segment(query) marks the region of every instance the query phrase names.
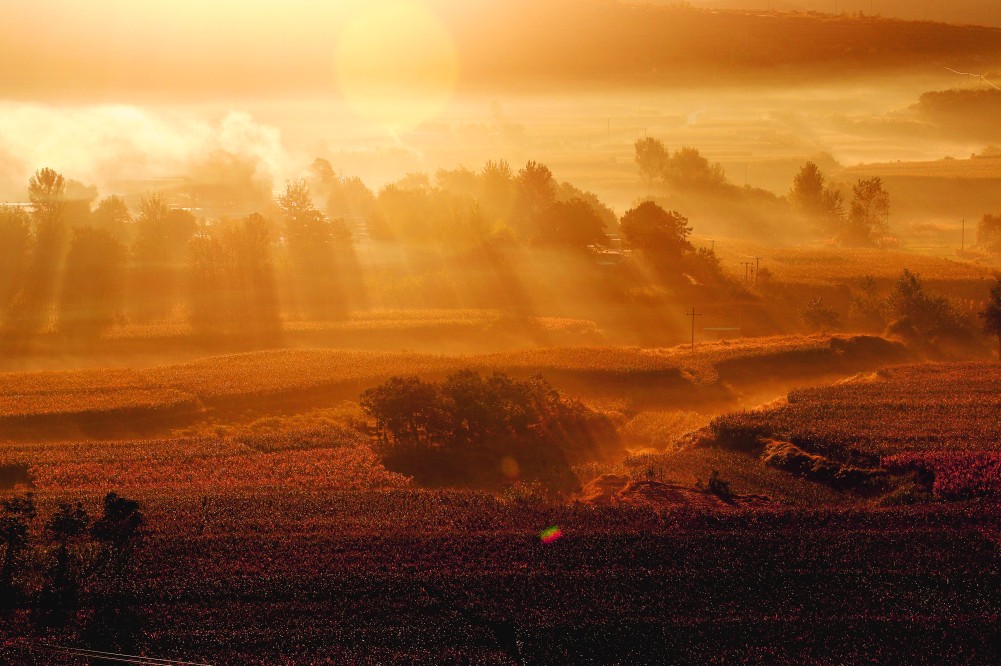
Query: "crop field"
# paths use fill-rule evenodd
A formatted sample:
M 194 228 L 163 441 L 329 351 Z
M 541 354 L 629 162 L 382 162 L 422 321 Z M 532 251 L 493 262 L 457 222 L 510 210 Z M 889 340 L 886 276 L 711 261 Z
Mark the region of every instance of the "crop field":
M 818 286 L 854 284 L 867 275 L 884 284 L 897 280 L 905 269 L 920 275 L 927 283 L 940 284 L 986 281 L 994 275 L 992 269 L 962 261 L 916 253 L 863 248 L 850 249 L 829 247 L 772 248 L 736 241 L 720 241 L 715 244 L 724 265 L 736 267 L 749 258 L 761 257 L 761 266 L 771 272 L 775 282 Z M 971 225 L 967 232 L 972 236 Z
M 1001 401 L 997 389 L 1001 380 L 1001 369 L 995 364 L 969 363 L 912 365 L 884 369 L 826 387 L 792 391 L 779 406 L 724 415 L 714 420 L 707 429 L 714 441 L 727 448 L 754 450 L 760 443 L 774 440 L 787 441 L 807 453 L 872 468 L 881 468 L 898 475 L 915 475 L 939 499 L 963 499 L 998 496 L 1001 491 Z
M 911 452 L 946 451 L 994 451 L 1001 447 L 1001 397 L 997 390 L 1001 377 L 1001 369 L 995 364 L 972 363 L 904 366 L 882 370 L 827 387 L 792 391 L 786 404 L 778 408 L 727 415 L 718 421 L 717 430 L 742 430 L 790 440 L 828 455 L 847 456 L 854 454 L 885 456 Z
M 906 358 L 903 347 L 876 337 L 832 337 L 816 335 L 761 338 L 701 344 L 694 352 L 688 347 L 653 349 L 605 347 L 576 347 L 471 355 L 446 355 L 405 352 L 373 352 L 315 349 L 263 351 L 207 358 L 185 363 L 133 370 L 98 369 L 0 373 L 0 431 L 22 432 L 39 424 L 106 427 L 113 422 L 127 435 L 130 428 L 158 429 L 203 419 L 214 410 L 268 409 L 278 403 L 328 405 L 339 400 L 354 400 L 364 388 L 394 375 L 442 376 L 461 368 L 508 372 L 523 376 L 540 374 L 586 399 L 630 409 L 634 403 L 658 402 L 672 406 L 692 403 L 695 399 L 726 400 L 731 398 L 721 380 L 737 378 L 745 383 L 762 366 L 782 359 L 781 369 L 760 381 L 852 372 L 875 367 L 887 358 Z
M 1001 607 L 993 591 L 1001 581 L 1001 518 L 989 499 L 1001 485 L 997 443 L 999 367 L 985 363 L 911 365 L 877 369 L 889 359 L 908 360 L 906 349 L 877 337 L 799 336 L 703 345 L 696 349 L 569 348 L 464 356 L 301 350 L 232 355 L 149 369 L 6 374 L 5 399 L 23 407 L 94 387 L 123 392 L 153 387 L 193 397 L 204 411 L 199 419 L 152 436 L 39 441 L 12 433 L 0 448 L 0 470 L 24 469 L 27 484 L 0 491 L 4 498 L 32 489 L 40 517 L 29 523 L 30 534 L 47 535 L 42 517 L 71 500 L 96 516 L 102 495 L 110 489 L 140 501 L 146 523 L 131 559 L 127 607 L 102 645 L 121 652 L 201 663 L 609 663 L 831 663 L 890 662 L 983 663 L 999 656 L 991 634 Z M 459 367 L 545 375 L 617 405 L 624 443 L 643 449 L 620 461 L 585 463 L 576 469 L 583 484 L 613 473 L 651 490 L 645 502 L 626 497 L 598 504 L 585 493 L 556 502 L 514 485 L 509 493 L 427 488 L 388 468 L 357 404 L 358 389 L 400 372 L 438 378 Z M 684 394 L 729 391 L 772 391 L 801 382 L 821 383 L 859 373 L 832 385 L 792 390 L 782 406 L 724 416 L 710 426 L 790 439 L 830 454 L 870 456 L 898 476 L 933 474 L 933 498 L 904 506 L 792 475 L 738 449 L 685 445 L 685 432 L 705 427 L 714 410 L 685 403 Z M 76 645 L 89 630 L 87 617 L 40 632 L 29 608 L 14 608 L 0 632 L 0 659 L 10 663 L 86 663 L 81 658 L 55 657 L 48 646 Z M 726 479 L 733 501 L 689 502 L 714 471 Z M 636 395 L 675 382 L 674 402 L 644 408 Z M 327 401 L 323 407 L 278 400 L 313 393 Z M 785 364 L 766 381 L 760 374 Z
M 624 658 L 634 662 L 715 663 L 821 663 L 816 651 L 846 664 L 869 660 L 975 662 L 997 656 L 990 630 L 1001 607 L 993 591 L 1001 581 L 997 517 L 983 510 L 899 509 L 876 512 L 771 510 L 707 515 L 573 504 L 563 507 L 510 503 L 485 494 L 405 490 L 304 492 L 213 492 L 206 497 L 185 491 L 183 483 L 145 500 L 149 525 L 135 559 L 133 634 L 124 637 L 133 653 L 208 663 L 366 662 L 597 663 Z M 46 662 L 39 643 L 60 643 L 59 633 L 36 638 L 24 613 L 17 613 L 0 633 L 0 656 L 10 663 Z M 562 538 L 544 544 L 538 532 L 559 525 Z

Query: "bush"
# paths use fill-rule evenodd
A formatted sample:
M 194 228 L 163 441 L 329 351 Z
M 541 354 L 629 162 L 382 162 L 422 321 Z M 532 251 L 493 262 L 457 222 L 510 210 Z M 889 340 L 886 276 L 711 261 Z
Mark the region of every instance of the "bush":
M 886 474 L 883 470 L 868 469 L 844 465 L 819 455 L 809 453 L 799 448 L 794 443 L 773 440 L 767 443 L 761 460 L 767 465 L 809 480 L 827 484 L 833 487 L 843 489 L 854 489 L 880 486 L 885 480 Z
M 714 439 L 714 444 L 728 449 L 746 452 L 757 452 L 763 447 L 762 439 L 770 435 L 770 429 L 763 424 L 754 422 L 745 415 L 741 414 L 727 414 L 715 418 L 710 422 L 709 429 Z
M 514 481 L 539 481 L 560 492 L 577 489 L 579 484 L 569 465 L 605 457 L 618 447 L 618 434 L 610 419 L 575 400 L 567 399 L 539 376 L 520 382 L 500 372 L 484 377 L 472 370 L 461 370 L 439 383 L 422 382 L 418 377 L 394 378 L 363 393 L 361 403 L 364 412 L 375 419 L 379 436 L 386 446 L 383 453 L 387 468 L 412 476 L 420 485 L 498 488 Z

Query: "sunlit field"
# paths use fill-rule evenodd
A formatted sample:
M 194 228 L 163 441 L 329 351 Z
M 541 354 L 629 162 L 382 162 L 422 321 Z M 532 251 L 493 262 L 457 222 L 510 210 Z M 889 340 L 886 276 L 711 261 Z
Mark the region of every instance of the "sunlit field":
M 42 2 L 6 8 L 0 30 L 0 163 L 0 664 L 726 664 L 997 663 L 1001 577 L 1001 198 L 1001 17 L 984 3 L 869 1 L 381 0 L 363 3 Z

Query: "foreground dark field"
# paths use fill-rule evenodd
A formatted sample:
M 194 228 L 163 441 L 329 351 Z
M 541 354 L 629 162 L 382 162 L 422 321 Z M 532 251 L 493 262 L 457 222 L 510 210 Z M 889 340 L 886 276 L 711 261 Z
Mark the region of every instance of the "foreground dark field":
M 55 650 L 70 647 L 201 663 L 995 663 L 1001 655 L 997 626 L 1001 605 L 1001 519 L 993 438 L 999 367 L 991 363 L 916 364 L 872 372 L 883 360 L 915 361 L 913 353 L 883 340 L 812 337 L 705 346 L 700 351 L 581 349 L 465 357 L 304 352 L 227 357 L 121 375 L 104 371 L 8 374 L 6 397 L 39 414 L 36 426 L 61 432 L 102 415 L 49 409 L 84 387 L 105 397 L 111 415 L 145 387 L 190 392 L 198 407 L 178 422 L 160 419 L 155 399 L 132 416 L 156 432 L 158 438 L 108 439 L 78 430 L 75 440 L 24 438 L 15 421 L 6 421 L 2 468 L 23 485 L 3 491 L 5 499 L 34 487 L 39 516 L 30 522 L 27 560 L 41 563 L 14 576 L 21 595 L 2 612 L 0 660 L 8 664 L 102 663 Z M 558 499 L 522 483 L 500 492 L 428 488 L 390 468 L 347 398 L 359 383 L 377 383 L 405 360 L 412 371 L 434 378 L 461 364 L 520 373 L 542 371 L 615 417 L 630 453 L 574 467 L 583 489 Z M 45 522 L 60 501 L 78 502 L 94 517 L 110 489 L 139 501 L 145 520 L 109 622 L 97 580 L 82 575 L 78 600 L 60 621 L 40 620 L 44 571 L 57 547 Z M 864 373 L 825 388 L 798 390 L 764 409 L 711 418 L 754 396 L 773 397 L 794 386 L 827 383 L 859 371 Z M 762 380 L 763 367 L 784 368 L 785 384 Z M 93 556 L 85 539 L 70 547 L 83 563 Z M 725 492 L 704 483 L 715 471 L 727 486 Z M 241 372 L 269 382 L 242 383 Z M 934 411 L 946 395 L 948 412 Z M 542 538 L 554 526 L 560 538 Z
M 134 625 L 119 624 L 119 650 L 210 663 L 476 662 L 487 663 L 992 663 L 998 658 L 999 513 L 996 506 L 982 503 L 908 509 L 723 511 L 711 514 L 681 511 L 663 513 L 625 508 L 512 506 L 478 495 L 410 491 L 296 496 L 224 495 L 211 499 L 209 527 L 200 535 L 197 497 L 165 497 L 149 502 L 151 528 L 137 557 L 138 574 L 132 585 Z M 87 663 L 83 660 L 61 659 L 28 646 L 41 643 L 68 644 L 64 633 L 40 634 L 30 627 L 27 611 L 16 611 L 5 626 L 2 655 L 6 663 Z M 538 530 L 560 524 L 566 536 L 548 545 L 539 541 Z

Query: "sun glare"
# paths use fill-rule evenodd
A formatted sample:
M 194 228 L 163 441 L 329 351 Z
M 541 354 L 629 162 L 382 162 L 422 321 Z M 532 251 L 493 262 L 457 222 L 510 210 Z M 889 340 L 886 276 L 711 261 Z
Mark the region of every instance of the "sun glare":
M 458 72 L 458 59 L 455 43 L 447 27 L 421 3 L 410 0 L 382 0 L 362 8 L 349 20 L 341 34 L 335 57 L 339 88 L 356 113 L 368 120 L 390 128 L 414 126 L 438 115 L 446 108 L 454 93 Z

